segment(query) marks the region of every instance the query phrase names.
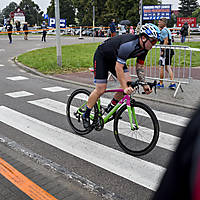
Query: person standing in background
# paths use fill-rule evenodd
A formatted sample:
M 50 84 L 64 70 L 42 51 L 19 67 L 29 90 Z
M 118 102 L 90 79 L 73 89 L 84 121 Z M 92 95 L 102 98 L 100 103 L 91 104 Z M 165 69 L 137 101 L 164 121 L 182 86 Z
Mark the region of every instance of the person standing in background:
M 46 38 L 47 30 L 46 22 L 44 20 L 41 26 L 41 29 L 43 29 L 42 41 L 46 42 Z
M 134 35 L 134 31 L 133 26 L 130 26 L 130 28 L 129 33 Z
M 169 49 L 161 48 L 160 57 L 159 63 L 161 67 L 160 74 L 160 81 L 157 85 L 158 88 L 164 88 L 163 80 L 164 76 L 164 66 L 165 68 L 165 69 L 169 74 L 171 81 L 172 81 L 169 86 L 170 89 L 175 89 L 176 87 L 175 81 L 174 83 L 173 81 L 174 77 L 173 72 L 171 66 L 172 60 L 173 54 L 174 56 L 174 51 L 173 49 Z M 170 30 L 166 27 L 167 21 L 167 19 L 165 18 L 161 18 L 158 23 L 158 27 L 159 27 L 161 32 L 160 35 L 160 44 L 165 45 L 172 45 L 172 38 Z
M 28 40 L 28 26 L 27 22 L 25 22 L 23 27 L 24 35 L 24 40 Z
M 20 30 L 20 25 L 21 27 L 20 21 L 16 21 L 16 29 L 18 32 L 19 35 L 21 33 L 19 32 Z
M 138 35 L 139 35 L 140 30 L 141 26 L 139 21 L 135 30 L 135 34 Z
M 116 30 L 115 23 L 115 19 L 113 19 L 109 27 L 110 27 L 111 34 L 111 38 L 112 37 L 116 36 Z
M 10 24 L 10 19 L 8 22 L 7 20 L 6 29 L 8 33 L 9 41 L 10 45 L 12 42 L 12 31 L 13 27 L 11 23 Z
M 188 29 L 189 27 L 187 22 L 186 21 L 182 27 L 180 33 L 181 31 L 181 42 L 184 43 L 186 39 L 186 37 L 188 34 Z

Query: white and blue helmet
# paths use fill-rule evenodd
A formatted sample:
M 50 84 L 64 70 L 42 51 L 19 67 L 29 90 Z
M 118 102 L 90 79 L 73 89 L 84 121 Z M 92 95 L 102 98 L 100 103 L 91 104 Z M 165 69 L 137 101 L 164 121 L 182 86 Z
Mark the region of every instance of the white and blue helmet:
M 142 25 L 140 29 L 140 34 L 144 34 L 151 38 L 154 38 L 159 40 L 160 38 L 160 32 L 159 28 L 155 25 L 150 23 L 145 23 L 147 24 Z

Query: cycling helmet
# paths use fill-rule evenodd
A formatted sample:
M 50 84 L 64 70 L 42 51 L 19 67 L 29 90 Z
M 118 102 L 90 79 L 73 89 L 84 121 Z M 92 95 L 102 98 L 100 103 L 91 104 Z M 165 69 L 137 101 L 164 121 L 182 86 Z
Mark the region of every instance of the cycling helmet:
M 140 34 L 143 34 L 148 36 L 149 37 L 154 38 L 159 40 L 160 36 L 160 32 L 159 28 L 155 25 L 150 23 L 145 23 L 147 24 L 142 25 L 140 29 Z

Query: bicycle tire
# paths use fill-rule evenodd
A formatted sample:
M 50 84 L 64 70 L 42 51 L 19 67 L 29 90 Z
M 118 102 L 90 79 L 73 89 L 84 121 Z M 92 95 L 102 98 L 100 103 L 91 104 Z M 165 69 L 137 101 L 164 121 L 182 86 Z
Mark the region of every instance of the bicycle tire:
M 144 155 L 148 153 L 155 147 L 159 137 L 159 123 L 156 116 L 149 106 L 146 105 L 140 102 L 136 102 L 132 103 L 131 102 L 131 107 L 134 107 L 135 111 L 137 110 L 136 114 L 136 118 L 138 123 L 139 129 L 137 130 L 131 130 L 131 126 L 129 120 L 127 105 L 122 106 L 117 113 L 114 122 L 114 134 L 117 142 L 122 149 L 127 153 L 134 156 L 140 156 Z M 143 131 L 142 135 L 139 131 Z M 135 123 L 133 119 L 133 123 L 135 126 Z M 152 133 L 152 137 L 150 137 L 151 135 Z M 125 130 L 122 129 L 124 128 Z M 140 136 L 141 138 L 138 137 Z
M 68 99 L 67 103 L 66 112 L 67 120 L 69 123 L 74 132 L 79 135 L 84 135 L 90 133 L 93 129 L 93 125 L 92 127 L 93 122 L 91 119 L 91 126 L 88 130 L 83 127 L 82 116 L 79 112 L 78 114 L 78 108 L 79 108 L 84 104 L 85 104 L 82 109 L 81 107 L 81 112 L 84 112 L 85 110 L 87 101 L 90 94 L 90 91 L 89 91 L 85 89 L 78 89 L 73 92 L 72 93 Z M 95 117 L 95 115 L 97 107 L 96 103 L 94 107 L 91 111 L 92 114 L 93 112 Z

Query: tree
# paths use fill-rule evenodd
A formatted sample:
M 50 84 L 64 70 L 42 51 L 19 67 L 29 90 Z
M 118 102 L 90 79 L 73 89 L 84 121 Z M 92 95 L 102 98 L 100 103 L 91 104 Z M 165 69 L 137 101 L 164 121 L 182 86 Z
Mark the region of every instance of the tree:
M 3 14 L 5 18 L 10 18 L 9 14 L 10 16 L 10 12 L 13 12 L 18 6 L 15 2 L 11 2 L 8 6 L 5 6 L 7 7 L 2 10 L 2 14 Z
M 196 0 L 180 0 L 179 7 L 179 11 L 182 17 L 190 17 L 192 16 L 192 12 L 194 12 L 199 6 L 198 1 Z
M 24 12 L 26 21 L 31 25 L 36 25 L 34 24 L 40 25 L 42 21 L 43 17 L 42 18 L 43 12 L 43 10 L 42 12 L 37 4 L 36 4 L 31 0 L 22 0 L 20 3 L 20 7 Z
M 1 27 L 4 23 L 4 19 L 3 14 L 0 10 L 0 25 Z
M 135 1 L 136 0 L 114 0 L 116 1 L 111 0 L 107 0 L 106 4 L 106 8 L 107 18 L 110 22 L 112 18 L 115 18 L 117 22 L 120 22 L 122 20 L 127 19 L 131 21 L 131 24 L 136 26 L 140 19 L 139 12 L 139 0 Z M 143 5 L 156 5 L 160 4 L 160 1 L 158 0 L 143 0 Z M 108 24 L 108 21 L 107 22 Z
M 196 9 L 192 14 L 192 17 L 196 17 L 197 21 L 197 23 L 200 23 L 200 8 Z
M 60 0 L 60 7 L 59 5 L 60 9 L 60 18 L 68 20 L 67 21 L 67 25 L 71 24 L 75 24 L 75 10 L 73 5 L 72 0 Z M 55 7 L 54 0 L 51 0 L 50 5 L 47 9 L 47 12 L 49 17 L 55 17 Z

